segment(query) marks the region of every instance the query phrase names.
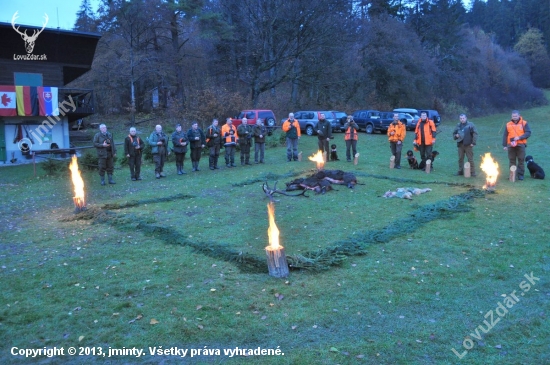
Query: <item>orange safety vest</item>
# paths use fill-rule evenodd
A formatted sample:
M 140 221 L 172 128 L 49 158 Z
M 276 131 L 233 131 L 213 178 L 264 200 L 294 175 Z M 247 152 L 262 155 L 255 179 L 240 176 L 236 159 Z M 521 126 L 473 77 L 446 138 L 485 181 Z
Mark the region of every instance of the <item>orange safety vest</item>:
M 221 134 L 224 139 L 224 143 L 227 144 L 236 144 L 237 140 L 238 140 L 236 128 L 235 126 L 231 125 L 231 127 L 230 128 L 228 124 L 224 124 L 222 128 Z M 227 136 L 226 137 L 226 133 L 229 133 L 232 129 L 233 133 Z
M 387 134 L 389 138 L 389 142 L 395 142 L 399 141 L 403 142 L 405 138 L 406 134 L 406 129 L 404 125 L 401 121 L 398 121 L 397 125 L 394 125 L 393 122 L 389 125 L 387 132 Z M 392 136 L 391 132 L 395 132 Z
M 510 145 L 511 141 L 512 138 L 517 137 L 523 136 L 525 132 L 524 130 L 525 126 L 527 123 L 521 116 L 517 124 L 512 121 L 509 121 L 506 126 L 507 130 L 507 137 L 508 139 L 507 144 Z M 526 144 L 528 140 L 524 139 L 517 140 L 517 144 Z
M 435 125 L 433 121 L 429 119 L 427 119 L 427 121 L 423 126 L 424 129 L 425 145 L 432 145 L 436 140 L 435 136 L 436 130 L 436 129 Z M 415 141 L 418 145 L 421 145 L 422 134 L 420 130 L 421 121 L 420 119 L 417 123 L 415 131 L 416 136 Z
M 351 127 L 351 124 L 347 129 L 345 133 L 345 140 L 358 140 L 358 136 L 357 131 L 356 129 Z

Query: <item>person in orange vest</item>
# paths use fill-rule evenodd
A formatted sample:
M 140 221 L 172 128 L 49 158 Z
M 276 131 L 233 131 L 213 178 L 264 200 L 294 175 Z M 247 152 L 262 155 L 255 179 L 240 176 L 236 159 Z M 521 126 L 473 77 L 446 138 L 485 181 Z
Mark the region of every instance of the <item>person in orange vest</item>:
M 406 128 L 404 124 L 399 120 L 399 113 L 394 113 L 392 122 L 389 126 L 387 132 L 388 138 L 390 143 L 390 147 L 392 154 L 395 158 L 395 169 L 401 169 L 400 163 L 401 159 L 401 153 L 403 144 L 406 134 Z
M 289 112 L 289 118 L 284 122 L 282 126 L 282 130 L 286 133 L 287 157 L 287 161 L 289 162 L 293 160 L 296 161 L 298 160 L 298 141 L 301 137 L 301 133 L 300 126 L 298 121 L 294 119 L 294 114 Z
M 223 126 L 221 131 L 222 141 L 224 145 L 225 149 L 225 160 L 227 168 L 236 167 L 234 163 L 235 150 L 237 142 L 238 142 L 237 131 L 235 126 L 233 126 L 231 118 L 227 118 L 226 122 Z
M 436 129 L 435 125 L 433 121 L 427 118 L 427 112 L 422 112 L 419 120 L 416 126 L 415 133 L 416 137 L 414 143 L 418 149 L 420 153 L 421 159 L 420 166 L 424 166 L 421 170 L 425 170 L 426 161 L 431 158 L 433 146 L 436 141 Z
M 525 150 L 527 146 L 527 140 L 531 135 L 531 131 L 529 126 L 525 120 L 520 115 L 519 111 L 513 110 L 511 116 L 511 120 L 506 125 L 503 136 L 503 149 L 508 151 L 509 167 L 515 165 L 517 168 L 517 172 L 518 180 L 524 180 L 524 172 L 525 170 L 524 163 L 526 152 Z
M 356 145 L 357 147 L 358 133 L 359 128 L 351 115 L 347 115 L 347 120 L 344 126 L 345 135 L 344 139 L 346 144 L 346 154 L 347 162 L 351 162 L 351 158 L 350 149 L 352 150 L 354 157 L 357 152 Z

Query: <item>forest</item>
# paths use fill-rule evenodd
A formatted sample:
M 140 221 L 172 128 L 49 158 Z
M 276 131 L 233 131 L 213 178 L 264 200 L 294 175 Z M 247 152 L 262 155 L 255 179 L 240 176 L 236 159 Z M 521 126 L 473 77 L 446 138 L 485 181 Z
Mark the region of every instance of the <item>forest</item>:
M 353 110 L 363 108 L 385 110 L 400 107 L 436 109 L 444 114 L 456 116 L 460 112 L 477 115 L 546 104 L 542 89 L 550 87 L 549 39 L 550 35 L 550 2 L 535 0 L 474 0 L 467 8 L 458 0 L 108 0 L 102 0 L 97 11 L 92 11 L 89 0 L 82 0 L 74 31 L 98 33 L 102 35 L 91 71 L 70 86 L 94 88 L 96 108 L 100 114 L 166 113 L 167 117 L 208 122 L 214 117 L 223 118 L 236 115 L 243 108 L 272 109 L 282 117 L 288 112 L 302 108 Z M 152 96 L 157 93 L 159 104 L 153 105 Z

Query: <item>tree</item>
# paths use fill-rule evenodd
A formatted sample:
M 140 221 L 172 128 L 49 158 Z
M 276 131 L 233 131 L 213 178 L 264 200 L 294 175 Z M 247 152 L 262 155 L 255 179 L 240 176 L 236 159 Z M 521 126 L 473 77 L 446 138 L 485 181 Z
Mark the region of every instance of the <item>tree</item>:
M 77 13 L 77 19 L 73 28 L 75 31 L 88 32 L 97 32 L 97 26 L 95 16 L 93 11 L 91 7 L 90 0 L 82 0 L 82 3 L 78 12 Z
M 531 79 L 536 87 L 546 88 L 550 87 L 550 58 L 547 51 L 542 33 L 539 29 L 533 28 L 529 28 L 529 30 L 522 35 L 514 46 L 514 50 L 525 58 L 529 65 L 531 70 L 530 73 Z

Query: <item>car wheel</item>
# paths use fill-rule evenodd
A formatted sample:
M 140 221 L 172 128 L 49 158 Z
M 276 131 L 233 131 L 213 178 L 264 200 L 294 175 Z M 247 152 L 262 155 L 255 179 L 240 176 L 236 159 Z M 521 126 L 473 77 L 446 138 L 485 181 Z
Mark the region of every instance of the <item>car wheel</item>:
M 367 124 L 365 130 L 366 133 L 368 134 L 372 134 L 374 132 L 374 128 L 372 124 Z
M 269 118 L 268 120 L 267 118 L 266 125 L 269 127 L 274 127 L 276 126 L 276 122 L 275 119 L 271 118 Z
M 306 133 L 308 136 L 312 136 L 314 133 L 314 131 L 313 126 L 309 125 L 306 128 Z

